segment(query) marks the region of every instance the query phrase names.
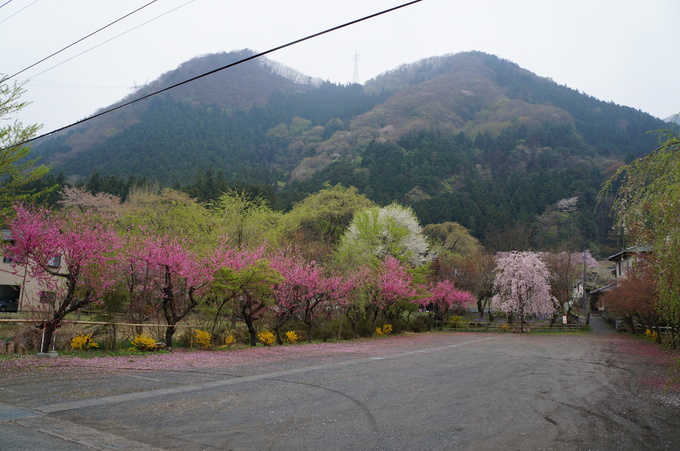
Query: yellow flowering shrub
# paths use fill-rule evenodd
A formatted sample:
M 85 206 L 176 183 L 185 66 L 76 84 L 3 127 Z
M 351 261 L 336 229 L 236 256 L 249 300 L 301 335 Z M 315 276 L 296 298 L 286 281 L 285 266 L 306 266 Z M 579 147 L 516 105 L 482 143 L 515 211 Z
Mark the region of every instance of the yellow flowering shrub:
M 193 329 L 194 337 L 194 343 L 200 347 L 207 348 L 211 346 L 211 341 L 212 337 L 210 333 L 206 331 L 195 329 Z
M 300 339 L 301 337 L 294 331 L 289 331 L 285 333 L 285 341 L 292 344 L 297 343 Z
M 265 331 L 258 333 L 258 338 L 264 345 L 268 346 L 274 343 L 275 339 L 275 336 L 273 332 L 269 331 Z
M 156 340 L 149 336 L 142 334 L 138 334 L 133 340 L 131 344 L 139 350 L 144 351 L 151 351 L 156 349 Z
M 381 328 L 382 327 L 377 327 L 375 331 L 375 334 L 379 336 L 385 335 L 389 335 L 392 331 L 393 329 L 391 325 L 392 324 L 386 324 Z
M 230 334 L 225 337 L 225 345 L 227 346 L 231 346 L 236 343 L 237 340 L 236 339 L 234 335 L 230 333 Z
M 83 334 L 72 338 L 70 341 L 70 345 L 73 350 L 81 351 L 86 350 L 93 348 L 98 348 L 98 343 L 94 341 L 91 334 Z
M 645 334 L 645 335 L 647 338 L 655 341 L 658 340 L 658 333 L 657 331 L 653 331 L 649 329 L 646 329 Z

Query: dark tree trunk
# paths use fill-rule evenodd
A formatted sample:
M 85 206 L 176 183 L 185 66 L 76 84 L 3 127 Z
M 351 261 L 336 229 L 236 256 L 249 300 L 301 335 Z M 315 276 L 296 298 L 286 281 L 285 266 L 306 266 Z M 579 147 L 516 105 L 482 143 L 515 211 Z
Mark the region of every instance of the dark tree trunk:
M 254 327 L 252 318 L 248 315 L 243 315 L 244 319 L 245 322 L 250 335 L 250 343 L 251 347 L 255 347 L 257 344 L 257 335 L 256 330 Z
M 312 321 L 306 321 L 307 328 L 307 332 L 308 342 L 311 343 L 312 343 L 312 328 L 313 324 Z
M 172 350 L 172 342 L 173 336 L 176 330 L 175 326 L 173 325 L 169 325 L 166 329 L 165 338 L 166 346 L 168 350 Z
M 44 324 L 44 340 L 41 340 L 42 345 L 40 351 L 42 353 L 47 353 L 54 340 L 54 335 L 56 331 L 58 322 L 53 319 Z

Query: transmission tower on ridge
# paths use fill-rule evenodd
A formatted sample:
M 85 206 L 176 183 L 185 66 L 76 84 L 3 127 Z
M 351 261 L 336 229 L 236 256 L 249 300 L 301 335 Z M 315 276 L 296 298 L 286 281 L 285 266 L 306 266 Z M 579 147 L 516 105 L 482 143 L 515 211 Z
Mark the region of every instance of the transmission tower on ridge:
M 354 64 L 353 81 L 353 83 L 358 84 L 359 82 L 359 70 L 358 63 L 360 58 L 357 52 L 355 50 L 355 54 L 352 59 Z

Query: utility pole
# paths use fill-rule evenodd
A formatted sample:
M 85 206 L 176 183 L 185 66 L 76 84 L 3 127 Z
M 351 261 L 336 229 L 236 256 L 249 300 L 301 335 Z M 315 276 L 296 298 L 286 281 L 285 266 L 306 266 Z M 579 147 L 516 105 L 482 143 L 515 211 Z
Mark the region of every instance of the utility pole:
M 589 251 L 584 250 L 583 255 L 583 309 L 585 316 L 585 323 L 587 327 L 589 324 L 589 306 L 587 300 L 586 282 L 587 272 L 587 257 L 586 253 Z
M 359 72 L 358 63 L 360 58 L 358 54 L 355 50 L 355 54 L 352 59 L 354 64 L 353 81 L 354 85 L 359 83 Z

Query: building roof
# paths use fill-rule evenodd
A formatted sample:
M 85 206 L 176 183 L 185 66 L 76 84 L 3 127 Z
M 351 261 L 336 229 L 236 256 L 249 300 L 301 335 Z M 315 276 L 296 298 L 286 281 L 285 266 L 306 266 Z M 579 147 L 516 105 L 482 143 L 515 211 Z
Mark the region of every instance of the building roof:
M 610 261 L 617 261 L 622 260 L 628 257 L 628 256 L 640 253 L 649 253 L 653 250 L 651 246 L 632 246 L 625 249 L 607 258 Z

